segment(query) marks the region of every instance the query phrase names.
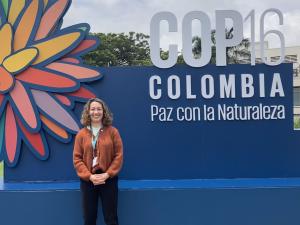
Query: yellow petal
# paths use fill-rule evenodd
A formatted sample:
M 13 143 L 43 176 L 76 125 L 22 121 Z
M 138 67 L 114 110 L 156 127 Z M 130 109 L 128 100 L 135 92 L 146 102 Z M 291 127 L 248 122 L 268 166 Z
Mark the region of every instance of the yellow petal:
M 11 54 L 12 48 L 12 28 L 10 24 L 6 24 L 1 28 L 0 33 L 0 41 L 1 45 L 0 52 L 0 63 L 2 63 L 5 57 Z
M 68 48 L 75 42 L 80 38 L 81 34 L 80 32 L 72 32 L 72 33 L 61 35 L 56 37 L 40 43 L 32 46 L 33 47 L 37 48 L 39 50 L 39 54 L 37 58 L 32 64 L 35 65 L 47 60 L 52 57 L 55 57 Z
M 11 4 L 9 13 L 8 20 L 12 25 L 14 24 L 20 13 L 24 7 L 25 5 L 25 0 L 19 0 L 17 1 L 12 1 Z
M 34 48 L 29 48 L 20 51 L 6 58 L 3 62 L 3 68 L 4 66 L 6 70 L 12 73 L 15 73 L 20 71 L 24 69 L 34 60 L 38 53 L 38 50 Z
M 48 1 L 49 0 L 44 0 L 44 9 L 47 7 Z

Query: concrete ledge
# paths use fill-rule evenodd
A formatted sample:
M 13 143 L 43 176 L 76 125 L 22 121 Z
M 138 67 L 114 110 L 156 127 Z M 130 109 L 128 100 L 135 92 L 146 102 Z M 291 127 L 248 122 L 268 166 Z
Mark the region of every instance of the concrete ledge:
M 199 189 L 206 188 L 215 189 L 240 188 L 238 189 L 247 188 L 279 188 L 300 187 L 300 178 L 241 178 L 237 178 L 235 179 L 205 179 L 173 180 L 119 180 L 119 186 L 120 190 L 159 189 Z M 0 191 L 47 191 L 70 190 L 79 190 L 79 181 L 57 182 L 42 182 L 34 181 L 36 182 L 8 183 L 4 183 L 0 181 Z
M 119 208 L 120 225 L 300 225 L 300 193 L 299 178 L 292 179 L 246 179 L 216 180 L 142 181 L 120 181 Z M 80 192 L 78 188 L 78 182 L 66 182 L 58 184 L 45 183 L 31 184 L 5 184 L 0 194 L 0 223 L 4 225 L 18 225 L 22 224 L 41 225 L 82 225 L 81 200 Z M 101 208 L 99 208 L 99 225 L 104 225 L 102 219 Z

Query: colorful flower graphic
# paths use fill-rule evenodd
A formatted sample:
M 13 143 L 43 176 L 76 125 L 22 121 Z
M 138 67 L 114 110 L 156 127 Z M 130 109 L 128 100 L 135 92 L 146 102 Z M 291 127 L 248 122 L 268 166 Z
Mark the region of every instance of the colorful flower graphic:
M 80 56 L 97 47 L 98 43 L 97 39 L 88 35 L 89 29 L 89 24 L 79 24 L 65 28 L 61 28 L 63 17 L 71 3 L 71 0 L 58 0 L 54 1 L 42 0 L 0 0 L 0 157 L 10 166 L 15 166 L 18 161 L 22 140 L 39 159 L 48 159 L 49 151 L 44 132 L 46 132 L 62 142 L 70 142 L 71 135 L 79 130 L 78 120 L 72 112 L 75 101 L 84 101 L 96 95 L 82 83 L 100 79 L 100 74 L 97 69 L 89 66 L 83 65 Z

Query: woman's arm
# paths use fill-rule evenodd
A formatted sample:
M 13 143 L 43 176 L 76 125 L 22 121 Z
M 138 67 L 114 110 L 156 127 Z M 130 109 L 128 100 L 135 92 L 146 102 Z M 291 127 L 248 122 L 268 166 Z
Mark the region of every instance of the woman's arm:
M 111 164 L 107 170 L 106 173 L 108 173 L 109 176 L 112 177 L 118 174 L 122 166 L 123 162 L 123 145 L 121 137 L 117 129 L 115 128 L 113 128 L 112 134 L 112 138 L 114 150 L 115 153 L 114 158 Z
M 82 179 L 87 181 L 90 179 L 91 173 L 88 169 L 86 165 L 83 160 L 83 148 L 82 137 L 78 134 L 77 133 L 75 140 L 73 154 L 73 164 L 78 176 Z

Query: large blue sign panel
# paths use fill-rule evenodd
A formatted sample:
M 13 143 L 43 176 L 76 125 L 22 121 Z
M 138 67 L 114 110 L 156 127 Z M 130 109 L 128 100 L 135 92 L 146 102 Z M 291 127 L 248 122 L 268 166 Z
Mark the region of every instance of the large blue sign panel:
M 226 67 L 217 67 L 211 64 L 201 68 L 196 68 L 180 65 L 167 69 L 161 69 L 154 67 L 122 67 L 100 68 L 104 78 L 91 84 L 98 96 L 106 101 L 114 114 L 114 124 L 119 130 L 123 139 L 125 156 L 123 169 L 120 175 L 122 179 L 190 179 L 213 178 L 239 178 L 300 177 L 299 157 L 300 135 L 293 130 L 292 71 L 292 64 L 282 64 L 274 67 L 263 65 L 252 66 L 248 65 L 230 65 Z M 5 181 L 52 180 L 72 180 L 77 179 L 72 163 L 72 153 L 73 143 L 63 144 L 47 136 L 52 150 L 49 159 L 45 162 L 38 160 L 23 146 L 19 165 L 15 168 L 5 168 Z M 79 119 L 83 105 L 78 104 L 75 110 Z

